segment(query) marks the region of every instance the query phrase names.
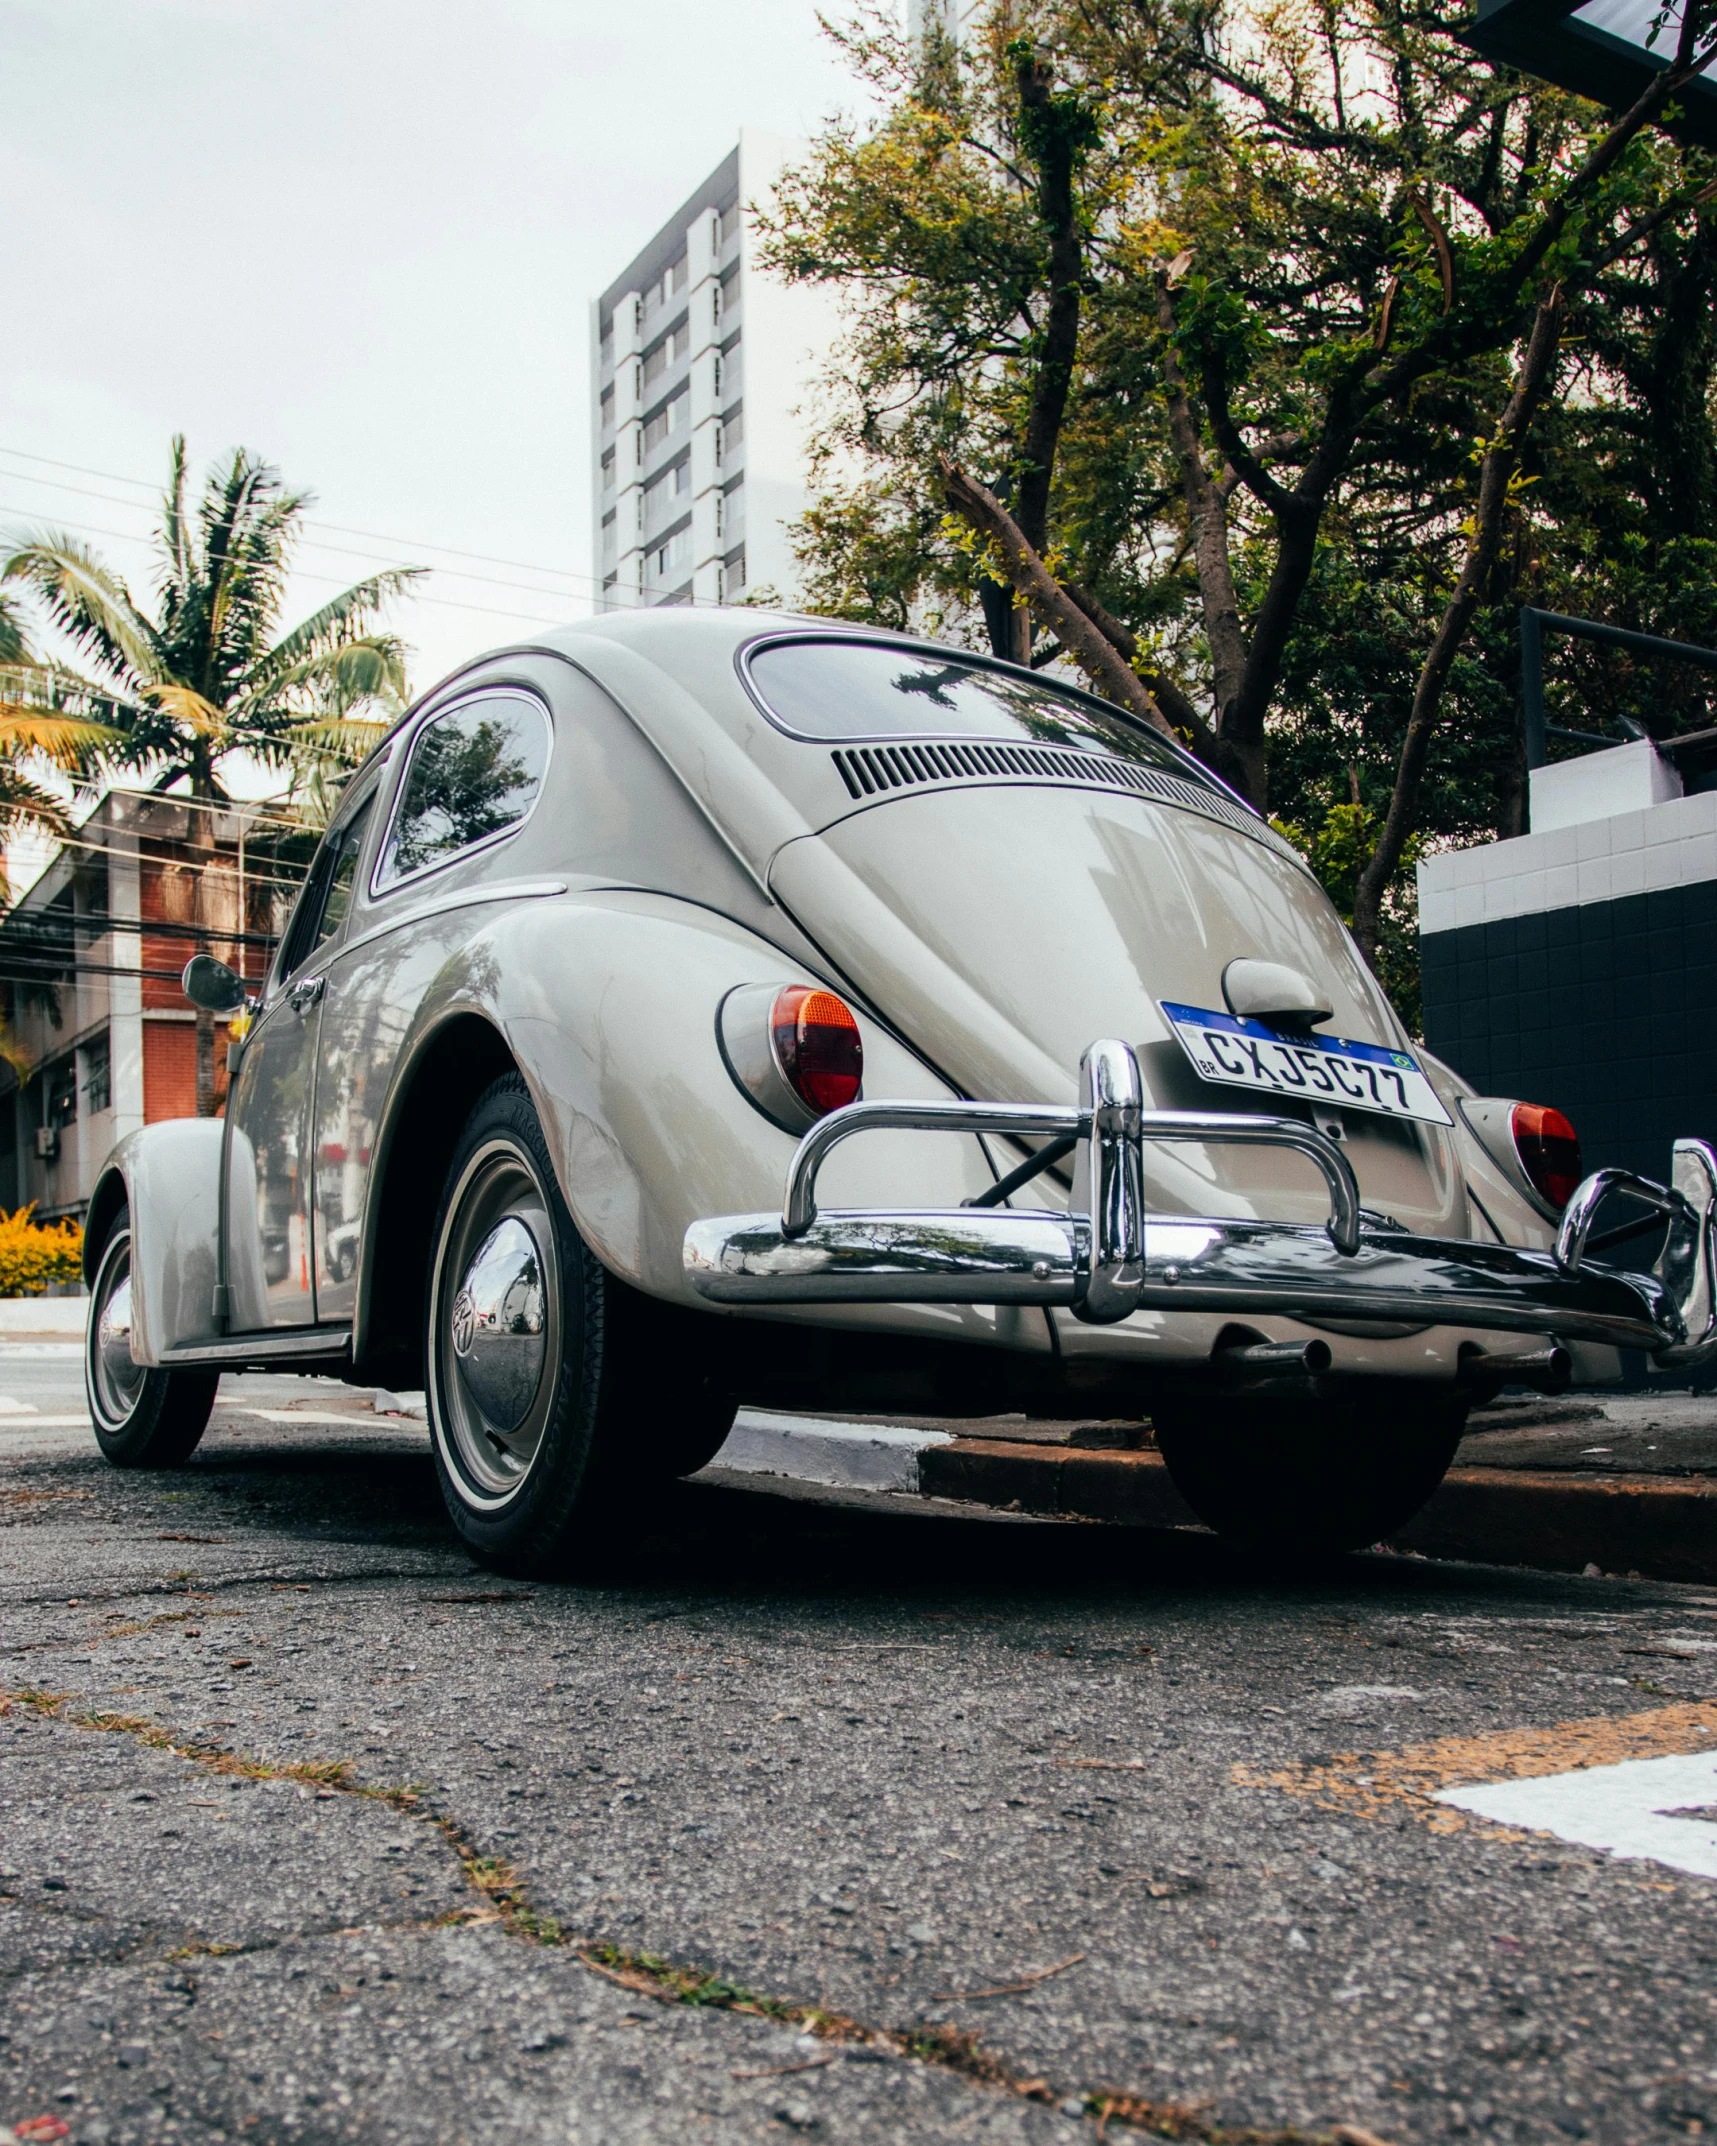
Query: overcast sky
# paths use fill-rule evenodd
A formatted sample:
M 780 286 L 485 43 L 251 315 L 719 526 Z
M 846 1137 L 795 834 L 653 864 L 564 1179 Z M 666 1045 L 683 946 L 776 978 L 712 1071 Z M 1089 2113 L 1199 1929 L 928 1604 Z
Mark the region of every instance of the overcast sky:
M 269 0 L 0 0 L 0 188 L 7 203 L 4 353 L 0 360 L 0 532 L 49 520 L 86 537 L 147 594 L 143 546 L 174 430 L 187 432 L 195 470 L 242 442 L 316 494 L 317 545 L 300 551 L 299 611 L 378 564 L 437 564 L 428 597 L 398 608 L 419 688 L 483 646 L 583 610 L 591 569 L 587 525 L 587 304 L 729 149 L 741 124 L 802 135 L 855 98 L 808 0 L 629 0 L 485 0 Z M 446 546 L 513 564 L 450 561 Z

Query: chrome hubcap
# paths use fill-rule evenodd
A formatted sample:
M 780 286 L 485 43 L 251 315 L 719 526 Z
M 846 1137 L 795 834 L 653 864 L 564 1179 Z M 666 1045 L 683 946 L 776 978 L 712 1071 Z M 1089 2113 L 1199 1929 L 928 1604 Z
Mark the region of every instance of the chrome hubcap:
M 502 1432 L 514 1431 L 525 1417 L 540 1385 L 545 1358 L 545 1297 L 540 1249 L 532 1232 L 517 1215 L 509 1214 L 486 1238 L 467 1269 L 451 1310 L 451 1337 L 458 1374 L 468 1394 L 489 1423 Z
M 496 1139 L 473 1155 L 454 1194 L 436 1257 L 431 1361 L 432 1421 L 446 1460 L 467 1502 L 480 1509 L 497 1508 L 520 1490 L 536 1458 L 551 1410 L 561 1349 L 560 1279 L 548 1203 L 531 1158 L 508 1139 Z
M 118 1428 L 131 1416 L 142 1394 L 146 1369 L 132 1361 L 130 1343 L 132 1320 L 129 1234 L 117 1239 L 104 1258 L 89 1330 L 88 1367 L 93 1411 L 105 1428 Z

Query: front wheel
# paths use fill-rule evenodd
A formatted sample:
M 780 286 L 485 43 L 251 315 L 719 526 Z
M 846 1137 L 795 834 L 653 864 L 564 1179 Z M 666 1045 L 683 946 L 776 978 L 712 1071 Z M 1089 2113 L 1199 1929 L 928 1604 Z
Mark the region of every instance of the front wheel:
M 211 1414 L 220 1374 L 144 1366 L 134 1362 L 131 1353 L 132 1301 L 132 1239 L 127 1216 L 122 1216 L 103 1250 L 92 1291 L 85 1345 L 86 1396 L 97 1442 L 108 1461 L 119 1467 L 161 1469 L 181 1466 L 199 1443 Z
M 1201 1520 L 1220 1535 L 1250 1550 L 1276 1556 L 1348 1552 L 1385 1540 L 1416 1514 L 1436 1490 L 1452 1461 L 1466 1425 L 1465 1399 L 1393 1384 L 1325 1401 L 1180 1403 L 1153 1413 L 1157 1443 L 1175 1485 Z

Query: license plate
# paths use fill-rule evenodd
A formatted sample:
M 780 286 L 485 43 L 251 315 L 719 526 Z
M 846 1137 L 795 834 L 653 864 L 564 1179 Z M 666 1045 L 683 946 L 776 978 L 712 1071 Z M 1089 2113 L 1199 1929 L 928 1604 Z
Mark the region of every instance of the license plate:
M 1164 1001 L 1161 1008 L 1196 1071 L 1206 1080 L 1329 1107 L 1349 1108 L 1447 1126 L 1453 1123 L 1416 1060 L 1406 1052 L 1345 1038 L 1287 1036 L 1255 1020 Z

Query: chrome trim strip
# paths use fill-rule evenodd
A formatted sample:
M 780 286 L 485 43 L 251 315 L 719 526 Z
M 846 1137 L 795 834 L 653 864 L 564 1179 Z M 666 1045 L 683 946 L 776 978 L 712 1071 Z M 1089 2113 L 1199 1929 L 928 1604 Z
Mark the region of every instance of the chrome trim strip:
M 215 1344 L 184 1345 L 164 1352 L 160 1360 L 163 1366 L 235 1365 L 256 1361 L 292 1360 L 298 1358 L 331 1359 L 349 1354 L 352 1343 L 351 1327 L 341 1326 L 230 1336 Z
M 515 880 L 490 883 L 421 902 L 372 925 L 349 940 L 337 944 L 330 950 L 330 960 L 338 959 L 395 930 L 459 908 L 502 901 L 548 898 L 568 893 L 569 883 L 563 880 Z

